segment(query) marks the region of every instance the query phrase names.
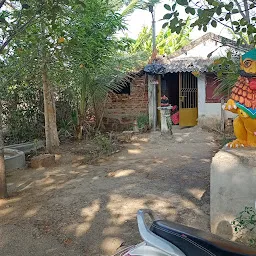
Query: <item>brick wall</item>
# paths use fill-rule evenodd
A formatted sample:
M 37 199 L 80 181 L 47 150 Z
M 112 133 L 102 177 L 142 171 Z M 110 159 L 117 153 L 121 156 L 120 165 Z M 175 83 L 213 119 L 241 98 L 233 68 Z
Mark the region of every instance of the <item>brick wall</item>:
M 130 91 L 130 95 L 126 94 L 122 94 L 110 93 L 108 99 L 104 113 L 103 122 L 107 129 L 116 130 L 122 130 L 131 128 L 133 123 L 134 119 L 141 114 L 148 114 L 148 94 L 146 82 L 146 76 L 145 76 L 135 78 L 131 85 Z

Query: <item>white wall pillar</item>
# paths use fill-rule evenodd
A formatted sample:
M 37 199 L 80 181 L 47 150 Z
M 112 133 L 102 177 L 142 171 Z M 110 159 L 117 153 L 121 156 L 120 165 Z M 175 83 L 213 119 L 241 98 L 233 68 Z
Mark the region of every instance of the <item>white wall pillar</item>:
M 204 116 L 206 113 L 205 105 L 206 97 L 206 77 L 204 72 L 202 75 L 201 73 L 199 77 L 198 78 L 198 117 Z

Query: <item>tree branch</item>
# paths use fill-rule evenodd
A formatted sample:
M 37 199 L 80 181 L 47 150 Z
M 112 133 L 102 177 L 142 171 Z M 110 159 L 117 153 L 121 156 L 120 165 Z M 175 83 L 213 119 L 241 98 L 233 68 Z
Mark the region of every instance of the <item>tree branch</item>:
M 247 20 L 247 19 L 242 9 L 240 4 L 239 4 L 238 0 L 234 0 L 235 3 L 238 9 L 240 14 L 241 14 L 243 18 Z
M 34 16 L 32 17 L 25 23 L 20 27 L 11 35 L 9 37 L 0 47 L 0 55 L 4 49 L 16 35 L 26 29 L 27 26 L 32 22 L 35 17 Z
M 1 0 L 0 3 L 0 10 L 4 4 L 5 4 L 6 0 Z
M 233 28 L 232 27 L 228 25 L 213 17 L 212 18 L 212 19 L 224 26 L 232 30 L 233 32 Z
M 230 15 L 230 19 L 232 28 L 232 31 L 235 32 L 235 29 L 233 24 L 232 15 Z
M 245 10 L 245 14 L 247 22 L 250 24 L 250 16 L 248 4 L 247 0 L 243 0 Z
M 6 2 L 6 4 L 15 10 L 16 10 L 15 6 L 10 2 Z

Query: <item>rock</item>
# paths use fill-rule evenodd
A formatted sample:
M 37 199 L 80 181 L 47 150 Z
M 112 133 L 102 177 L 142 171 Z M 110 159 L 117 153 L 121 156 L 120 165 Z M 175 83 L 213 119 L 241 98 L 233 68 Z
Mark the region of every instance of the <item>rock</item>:
M 43 154 L 36 156 L 32 158 L 30 164 L 31 168 L 32 168 L 49 167 L 55 164 L 55 155 L 53 154 Z

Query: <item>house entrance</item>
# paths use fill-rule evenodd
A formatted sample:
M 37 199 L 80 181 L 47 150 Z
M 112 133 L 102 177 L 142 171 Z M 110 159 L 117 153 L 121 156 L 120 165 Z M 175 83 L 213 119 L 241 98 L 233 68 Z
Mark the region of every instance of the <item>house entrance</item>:
M 169 98 L 169 103 L 176 108 L 177 108 L 178 114 L 176 114 L 174 110 L 173 113 L 177 115 L 173 118 L 177 121 L 177 117 L 178 115 L 178 122 L 181 127 L 190 126 L 194 126 L 197 124 L 198 112 L 198 92 L 197 79 L 194 75 L 189 72 L 182 72 L 180 73 L 169 73 L 165 74 L 162 81 L 161 92 L 161 96 L 165 95 Z
M 168 97 L 169 101 L 169 103 L 173 106 L 179 106 L 179 73 L 168 73 L 164 75 L 164 78 L 162 82 L 162 94 L 161 96 L 165 95 Z

